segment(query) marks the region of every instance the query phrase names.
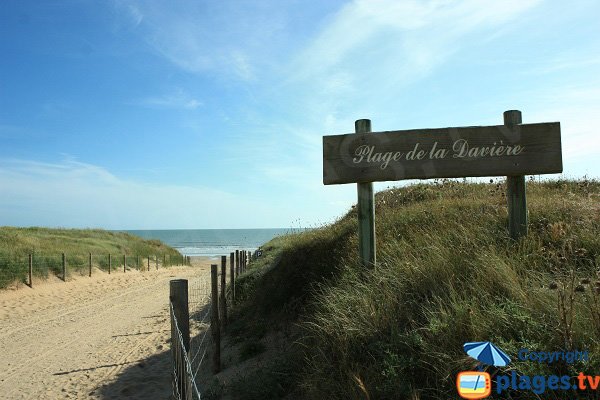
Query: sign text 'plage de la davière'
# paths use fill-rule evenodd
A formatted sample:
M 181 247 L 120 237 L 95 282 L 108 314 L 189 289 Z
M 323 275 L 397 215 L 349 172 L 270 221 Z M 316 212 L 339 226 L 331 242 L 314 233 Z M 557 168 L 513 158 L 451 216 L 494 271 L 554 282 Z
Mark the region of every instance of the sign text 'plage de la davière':
M 388 181 L 408 179 L 442 178 L 476 176 L 511 176 L 533 174 L 558 173 L 562 171 L 560 123 L 523 124 L 510 127 L 505 125 L 493 126 L 411 130 L 358 134 L 323 136 L 323 163 L 325 184 L 334 184 L 358 182 Z

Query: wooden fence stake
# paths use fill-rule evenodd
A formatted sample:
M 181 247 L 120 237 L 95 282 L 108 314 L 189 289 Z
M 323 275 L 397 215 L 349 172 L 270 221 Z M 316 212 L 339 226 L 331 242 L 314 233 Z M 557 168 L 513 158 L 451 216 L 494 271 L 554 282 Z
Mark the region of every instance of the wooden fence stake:
M 367 182 L 363 183 L 357 183 L 358 202 L 357 200 L 358 224 L 359 256 L 363 266 L 374 266 L 376 261 L 375 217 L 374 197 L 373 186 L 373 182 Z M 355 120 L 355 134 L 371 133 L 371 121 L 368 119 Z
M 123 271 L 125 274 L 126 270 L 126 256 L 124 253 L 123 258 Z
M 62 253 L 62 263 L 63 277 L 63 281 L 66 282 L 66 258 L 65 253 Z
M 214 374 L 218 373 L 220 370 L 220 338 L 219 309 L 218 304 L 219 300 L 218 295 L 218 284 L 217 280 L 218 268 L 217 264 L 212 264 L 211 267 L 211 331 L 214 345 L 213 354 L 213 361 L 212 370 Z
M 92 253 L 89 253 L 89 264 L 88 262 L 89 268 L 89 277 L 93 276 L 92 275 Z
M 173 306 L 173 313 L 182 336 L 183 346 L 186 352 L 189 354 L 190 348 L 189 314 L 188 295 L 188 281 L 184 279 L 170 280 L 170 294 L 169 299 Z M 191 383 L 187 371 L 187 367 L 183 355 L 172 359 L 173 365 L 177 364 L 176 370 L 179 371 L 178 382 L 178 386 L 180 393 L 182 399 L 186 399 L 191 398 Z M 171 353 L 175 355 L 177 349 L 173 346 L 180 346 L 178 337 L 174 323 L 172 321 L 171 330 L 171 347 L 175 350 Z
M 141 270 L 140 261 L 140 257 L 138 254 L 136 257 L 136 269 Z
M 30 288 L 32 288 L 32 266 L 33 262 L 32 258 L 32 254 L 29 254 L 29 260 L 28 258 L 29 263 L 28 266 L 29 284 Z
M 236 303 L 235 302 L 235 284 L 234 273 L 235 269 L 234 264 L 234 254 L 232 251 L 230 254 L 230 280 L 231 294 L 232 304 Z
M 227 256 L 221 256 L 221 280 L 220 305 L 220 321 L 223 328 L 227 326 L 227 313 L 226 290 L 226 276 Z
M 235 260 L 236 258 L 235 265 L 235 273 L 236 279 L 239 275 L 240 271 L 239 272 L 240 267 L 240 263 L 239 256 L 240 253 L 239 250 L 235 250 Z
M 517 240 L 521 237 L 526 236 L 528 232 L 528 219 L 527 210 L 526 189 L 525 176 L 507 176 L 507 193 L 509 228 L 510 235 L 512 239 Z M 508 129 L 513 129 L 518 125 L 522 123 L 522 113 L 518 110 L 508 110 L 503 113 L 504 124 Z
M 156 254 L 155 258 L 156 266 L 156 270 L 160 269 L 159 268 L 158 254 L 157 256 Z
M 111 274 L 111 255 L 109 252 L 108 259 L 108 274 Z

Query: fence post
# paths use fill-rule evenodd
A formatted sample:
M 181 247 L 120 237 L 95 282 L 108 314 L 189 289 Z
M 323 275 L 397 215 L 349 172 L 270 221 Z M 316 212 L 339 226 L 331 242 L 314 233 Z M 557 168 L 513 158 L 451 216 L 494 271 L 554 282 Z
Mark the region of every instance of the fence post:
M 232 304 L 236 303 L 235 302 L 235 289 L 234 268 L 234 254 L 232 251 L 230 254 L 230 280 L 231 294 Z
M 89 253 L 89 277 L 93 276 L 92 275 L 92 253 Z
M 158 255 L 155 256 L 156 270 L 160 269 L 159 268 Z
M 123 271 L 125 274 L 126 270 L 126 256 L 124 253 L 123 258 Z
M 214 345 L 212 370 L 214 374 L 218 373 L 220 370 L 220 338 L 219 309 L 218 304 L 219 300 L 218 295 L 218 284 L 217 280 L 218 268 L 217 264 L 212 264 L 211 267 L 211 331 Z
M 65 253 L 62 253 L 62 263 L 63 277 L 63 281 L 66 282 L 66 258 Z
M 220 316 L 221 326 L 224 328 L 227 324 L 227 314 L 226 291 L 226 276 L 227 256 L 221 256 L 221 280 L 220 305 Z
M 239 254 L 240 254 L 239 250 L 236 249 L 235 252 L 235 273 L 236 279 L 239 275 L 240 263 Z
M 147 256 L 147 270 L 150 271 L 150 256 Z
M 508 208 L 509 230 L 511 238 L 517 241 L 520 237 L 528 235 L 528 221 L 527 210 L 526 189 L 525 176 L 507 176 L 507 196 Z M 522 115 L 520 110 L 508 110 L 503 113 L 504 125 L 508 128 L 512 130 L 518 125 L 522 123 Z
M 108 257 L 108 274 L 111 274 L 111 255 L 109 252 Z
M 33 263 L 32 254 L 29 254 L 29 257 L 28 262 L 29 262 L 28 266 L 29 284 L 30 288 L 32 288 L 32 265 Z
M 188 292 L 188 281 L 185 279 L 176 279 L 170 281 L 170 294 L 169 298 L 173 308 L 173 313 L 171 325 L 171 345 L 173 358 L 172 361 L 176 366 L 177 376 L 173 379 L 177 379 L 177 383 L 180 393 L 182 399 L 188 399 L 191 394 L 191 383 L 187 371 L 187 367 L 183 356 L 175 357 L 177 350 L 176 346 L 180 346 L 179 340 L 174 320 L 176 320 L 182 339 L 185 352 L 189 354 L 190 346 L 189 317 Z
M 166 254 L 163 254 L 163 268 L 167 267 L 166 266 Z
M 141 270 L 140 263 L 140 258 L 139 254 L 137 255 L 136 256 L 136 268 L 137 270 Z

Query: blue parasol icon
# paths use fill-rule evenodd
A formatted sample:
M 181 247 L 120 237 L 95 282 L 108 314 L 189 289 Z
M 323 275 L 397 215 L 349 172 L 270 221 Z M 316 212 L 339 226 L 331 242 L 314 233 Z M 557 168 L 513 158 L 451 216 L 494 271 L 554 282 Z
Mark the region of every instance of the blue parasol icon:
M 490 342 L 468 342 L 463 345 L 464 351 L 473 358 L 484 364 L 491 365 L 498 367 L 505 366 L 511 361 L 509 356 Z

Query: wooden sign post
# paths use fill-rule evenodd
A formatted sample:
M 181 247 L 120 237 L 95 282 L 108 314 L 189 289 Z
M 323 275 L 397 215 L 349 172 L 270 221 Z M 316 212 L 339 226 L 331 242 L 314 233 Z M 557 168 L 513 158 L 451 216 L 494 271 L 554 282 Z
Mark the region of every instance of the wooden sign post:
M 373 182 L 365 182 L 363 183 L 357 183 L 357 189 L 358 199 L 357 203 L 358 223 L 359 256 L 363 265 L 370 265 L 374 266 L 376 262 L 375 216 Z M 371 122 L 368 118 L 355 121 L 355 134 L 364 134 L 371 133 Z
M 507 189 L 506 193 L 508 205 L 509 227 L 510 236 L 515 240 L 522 236 L 526 236 L 528 231 L 528 221 L 525 175 L 519 175 L 517 176 L 507 176 Z M 516 110 L 504 111 L 504 125 L 510 129 L 522 123 L 522 116 L 520 111 Z
M 507 192 L 509 216 L 509 230 L 512 238 L 517 239 L 527 233 L 527 216 L 524 175 L 556 173 L 562 172 L 562 160 L 560 122 L 548 123 L 521 124 L 521 111 L 511 110 L 504 112 L 504 125 L 424 129 L 371 133 L 370 120 L 356 120 L 354 134 L 323 136 L 323 181 L 325 185 L 351 183 L 358 183 L 359 253 L 364 265 L 373 265 L 376 259 L 375 250 L 374 215 L 372 182 L 415 179 L 498 176 L 507 176 Z

